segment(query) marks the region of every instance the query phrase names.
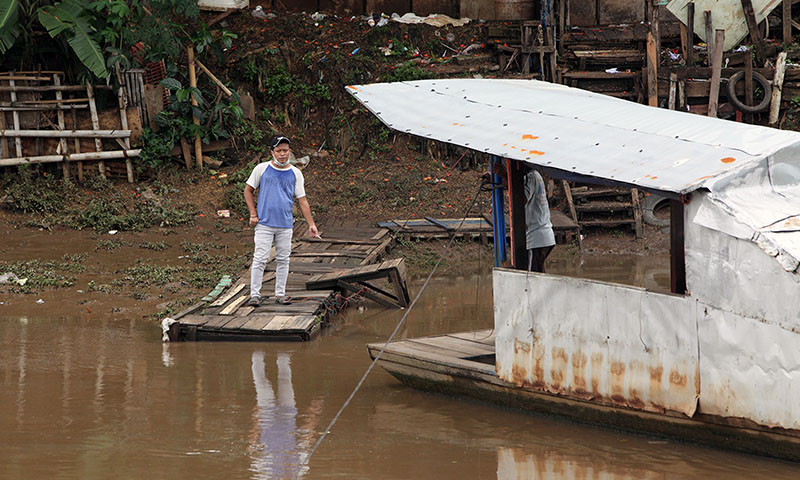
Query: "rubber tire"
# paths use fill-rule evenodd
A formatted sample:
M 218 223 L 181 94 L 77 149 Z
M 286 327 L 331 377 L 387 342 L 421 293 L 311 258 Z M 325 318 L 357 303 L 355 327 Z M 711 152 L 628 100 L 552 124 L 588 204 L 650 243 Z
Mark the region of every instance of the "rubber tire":
M 642 208 L 644 220 L 647 224 L 658 227 L 665 227 L 670 225 L 670 220 L 668 219 L 664 220 L 659 218 L 654 215 L 654 211 L 661 202 L 670 200 L 666 197 L 655 194 L 651 194 L 643 200 Z
M 771 102 L 771 86 L 769 80 L 759 73 L 754 71 L 753 74 L 753 79 L 761 85 L 765 93 L 764 97 L 759 104 L 752 106 L 745 105 L 736 95 L 735 87 L 738 82 L 744 79 L 745 72 L 742 70 L 731 76 L 728 81 L 728 98 L 738 110 L 747 113 L 757 113 L 766 110 L 769 106 Z

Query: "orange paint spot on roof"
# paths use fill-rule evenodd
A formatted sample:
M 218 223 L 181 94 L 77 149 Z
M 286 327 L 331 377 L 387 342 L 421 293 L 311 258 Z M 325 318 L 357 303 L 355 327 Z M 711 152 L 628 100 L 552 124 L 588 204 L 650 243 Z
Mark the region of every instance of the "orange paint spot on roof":
M 726 157 L 719 160 L 723 163 L 727 163 L 726 164 L 732 163 L 736 161 L 736 159 L 732 157 Z
M 528 154 L 529 153 L 535 155 L 536 155 L 540 156 L 545 154 L 545 153 L 540 151 L 534 150 L 529 150 Z
M 657 176 L 652 176 L 651 179 L 654 180 L 658 178 Z
M 522 140 L 534 140 L 539 138 L 538 136 L 534 136 L 529 134 L 525 134 L 522 136 Z
M 346 88 L 352 89 L 353 90 L 358 91 L 359 89 L 354 86 L 350 85 L 349 84 Z

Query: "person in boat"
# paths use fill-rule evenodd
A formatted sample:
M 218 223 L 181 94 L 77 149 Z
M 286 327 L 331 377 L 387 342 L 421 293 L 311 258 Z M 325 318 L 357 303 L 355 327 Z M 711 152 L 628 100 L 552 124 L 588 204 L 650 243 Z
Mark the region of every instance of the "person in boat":
M 293 224 L 292 207 L 296 198 L 303 216 L 309 226 L 309 235 L 314 238 L 319 236 L 304 189 L 304 177 L 300 170 L 290 164 L 290 140 L 284 136 L 275 136 L 270 143 L 272 157 L 271 161 L 258 164 L 253 170 L 246 183 L 244 197 L 250 213 L 249 224 L 254 227 L 254 252 L 251 270 L 250 300 L 248 305 L 257 306 L 262 303 L 261 290 L 264 269 L 269 258 L 272 245 L 276 246 L 275 302 L 281 304 L 288 304 L 292 302 L 285 292 L 289 269 Z M 258 191 L 257 204 L 255 194 L 256 189 Z
M 545 186 L 542 177 L 538 171 L 532 169 L 525 175 L 524 192 L 526 201 L 525 206 L 526 232 L 526 247 L 528 251 L 528 270 L 545 273 L 545 260 L 555 246 L 555 240 Z

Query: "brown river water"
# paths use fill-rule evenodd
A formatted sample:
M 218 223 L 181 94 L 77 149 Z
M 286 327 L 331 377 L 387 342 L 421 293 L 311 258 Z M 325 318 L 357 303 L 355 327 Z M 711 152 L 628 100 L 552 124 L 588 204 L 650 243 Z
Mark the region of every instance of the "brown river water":
M 310 342 L 223 343 L 219 342 L 164 344 L 155 321 L 142 320 L 134 304 L 110 314 L 110 306 L 93 299 L 93 311 L 69 298 L 75 291 L 48 294 L 42 310 L 29 295 L 0 307 L 0 479 L 213 479 L 313 478 L 376 479 L 446 478 L 451 479 L 572 479 L 799 478 L 800 465 L 586 426 L 552 418 L 420 392 L 406 387 L 376 367 L 304 468 L 297 469 L 356 385 L 370 363 L 365 344 L 386 339 L 404 313 L 369 304 L 343 312 L 321 336 Z M 491 328 L 491 276 L 485 270 L 479 274 L 434 279 L 408 317 L 400 338 Z M 667 289 L 668 271 L 662 258 L 607 256 L 550 262 L 550 272 L 638 284 L 654 289 Z M 412 298 L 420 288 L 421 280 L 412 285 Z M 75 244 L 76 251 L 90 246 Z

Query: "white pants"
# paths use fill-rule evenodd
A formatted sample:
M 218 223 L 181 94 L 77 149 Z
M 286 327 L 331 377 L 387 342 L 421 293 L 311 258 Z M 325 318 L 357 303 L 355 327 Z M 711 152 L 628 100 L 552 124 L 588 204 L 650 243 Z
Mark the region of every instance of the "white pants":
M 254 242 L 255 246 L 253 260 L 251 267 L 251 278 L 250 297 L 259 296 L 262 284 L 264 269 L 269 259 L 271 249 L 274 242 L 276 249 L 276 264 L 275 297 L 284 297 L 289 268 L 289 261 L 291 250 L 292 228 L 280 228 L 270 227 L 259 224 L 254 228 Z

